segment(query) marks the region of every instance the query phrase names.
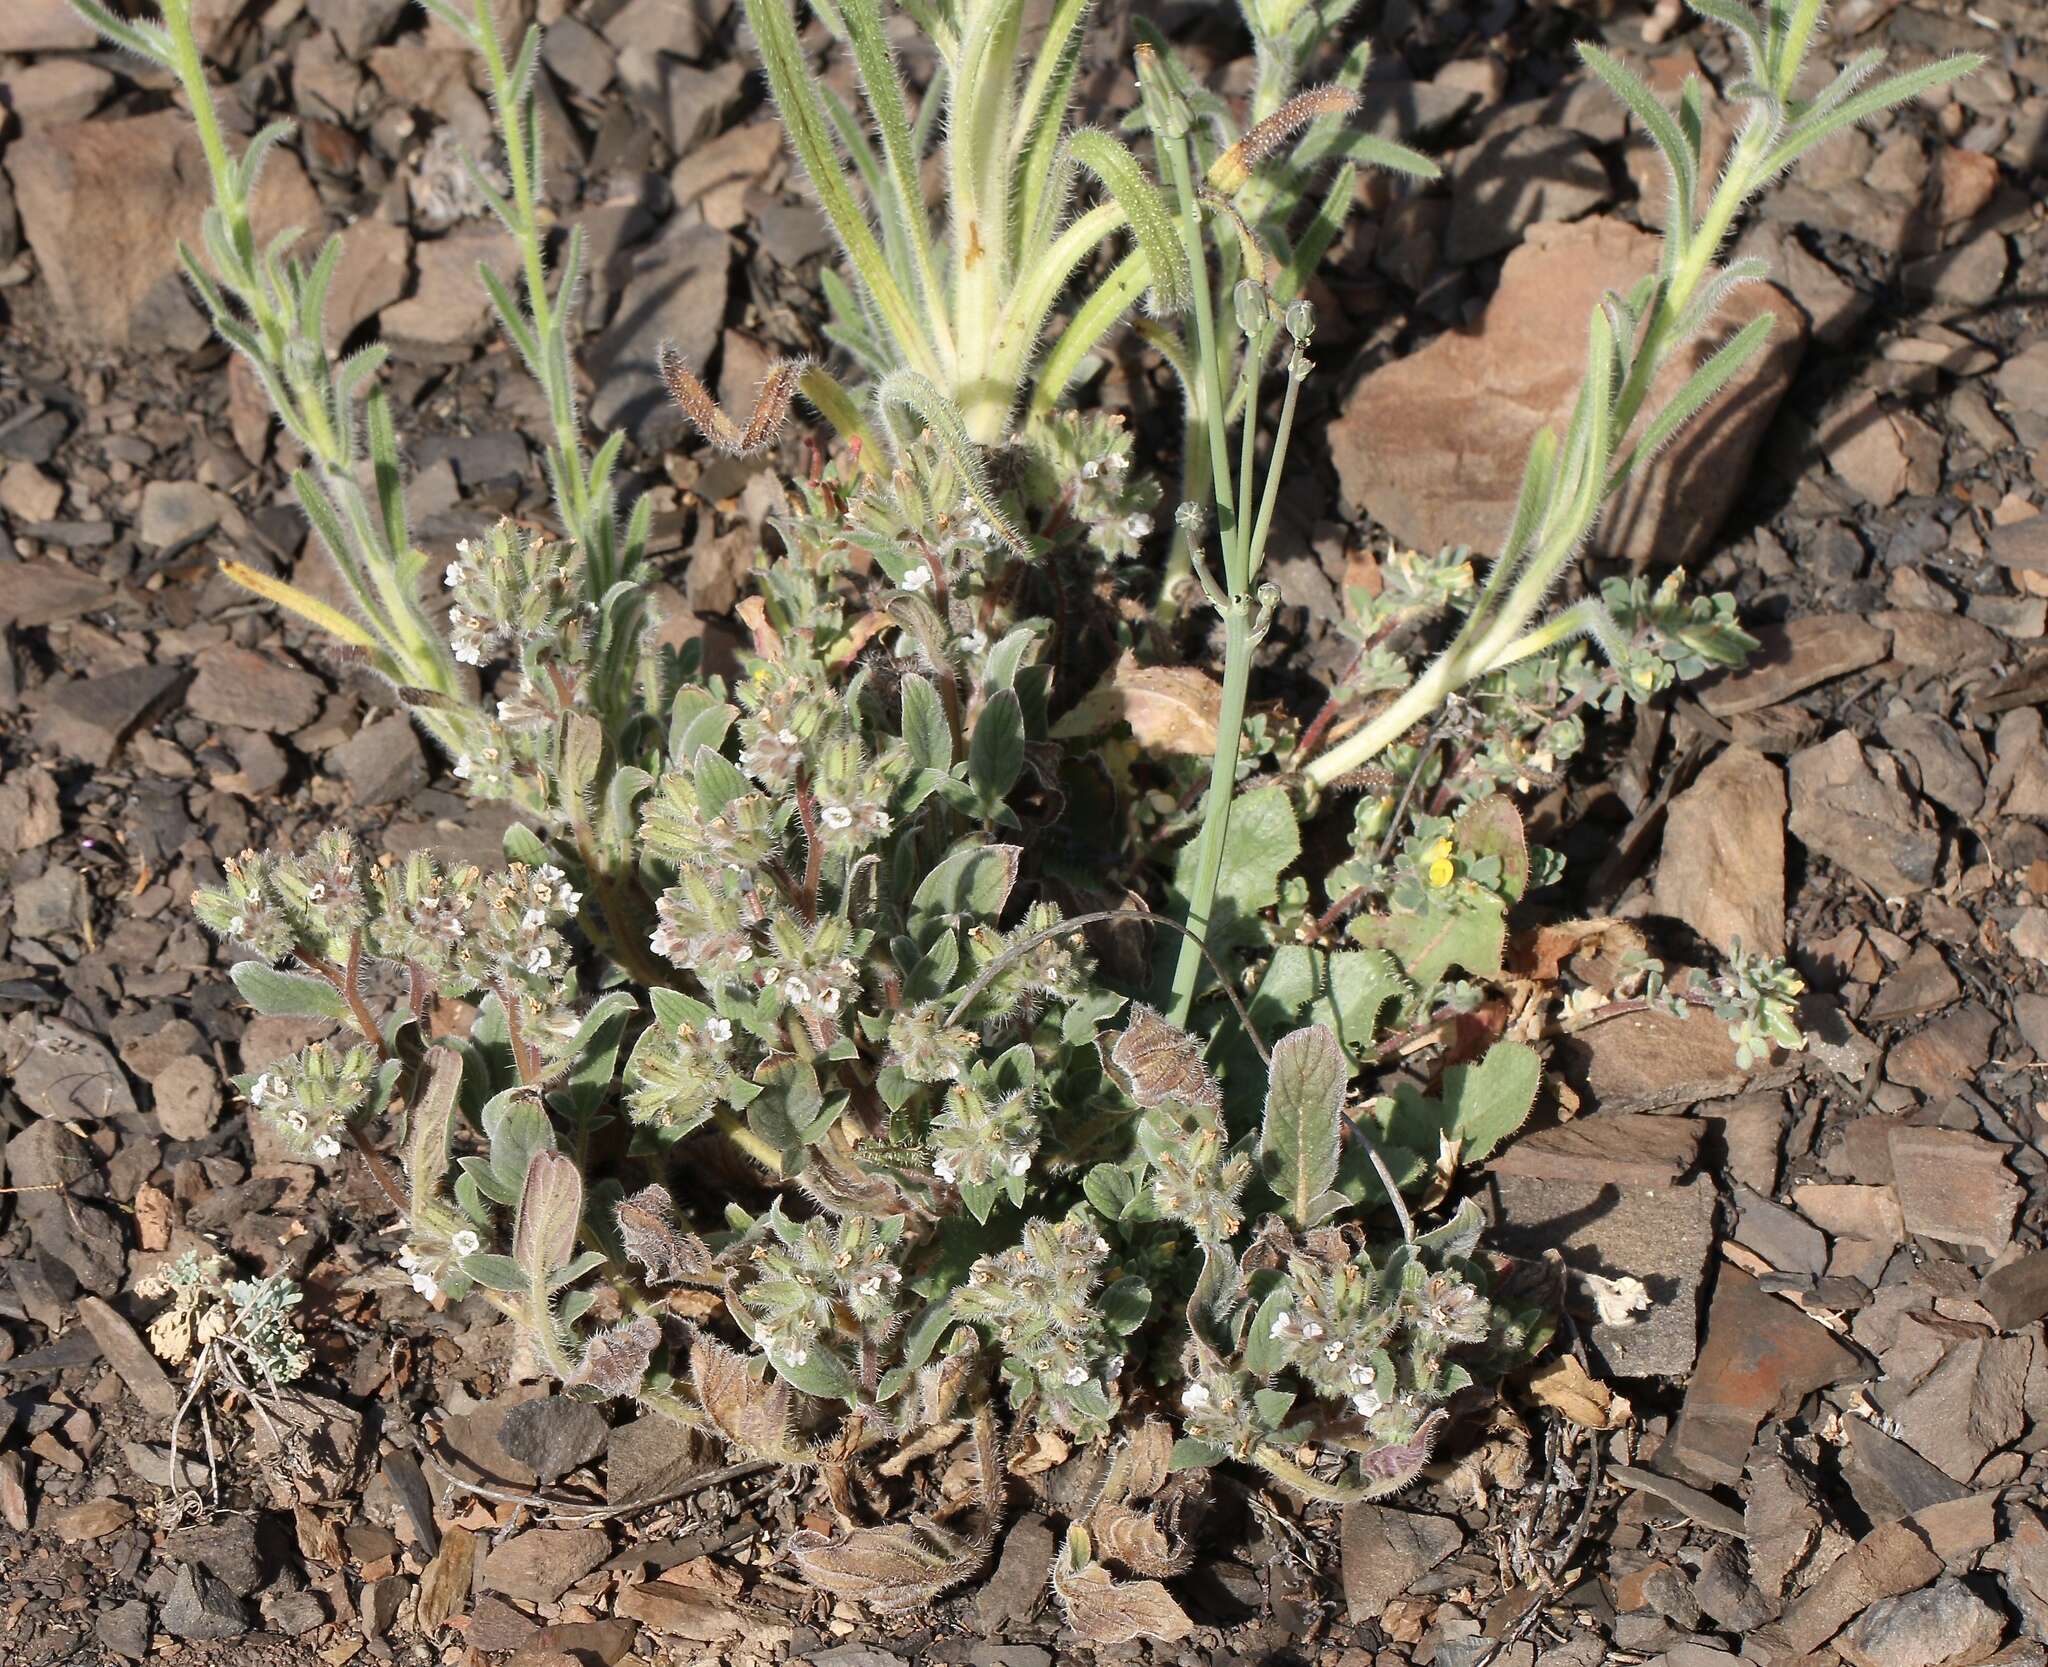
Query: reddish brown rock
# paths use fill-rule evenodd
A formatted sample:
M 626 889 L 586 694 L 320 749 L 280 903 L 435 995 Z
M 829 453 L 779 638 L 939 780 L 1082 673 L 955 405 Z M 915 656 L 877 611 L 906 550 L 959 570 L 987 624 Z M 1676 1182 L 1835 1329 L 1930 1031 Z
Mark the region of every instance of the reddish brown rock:
M 166 110 L 143 116 L 46 127 L 24 136 L 6 156 L 24 229 L 59 316 L 79 343 L 108 349 L 145 344 L 159 310 L 188 319 L 194 317 L 178 265 L 176 241 L 198 245 L 200 217 L 210 201 L 210 184 L 197 134 L 183 111 Z M 256 197 L 254 218 L 259 244 L 293 224 L 317 234 L 323 218 L 320 204 L 294 156 L 282 149 L 273 154 Z
M 1447 332 L 1420 351 L 1372 373 L 1361 383 L 1328 433 L 1346 504 L 1365 511 L 1406 544 L 1430 550 L 1449 544 L 1496 549 L 1511 519 L 1530 440 L 1546 424 L 1562 431 L 1584 371 L 1589 316 L 1608 289 L 1626 290 L 1657 267 L 1657 240 L 1617 219 L 1601 218 L 1568 225 L 1537 225 L 1506 262 L 1499 287 L 1474 330 Z M 1602 551 L 1637 561 L 1689 561 L 1705 549 L 1748 475 L 1749 463 L 1802 350 L 1805 325 L 1794 303 L 1768 285 L 1741 290 L 1700 355 L 1764 310 L 1778 315 L 1771 342 L 1738 383 L 1611 506 L 1597 540 Z M 1688 375 L 1700 359 L 1687 355 L 1669 370 Z
M 1749 951 L 1781 956 L 1785 949 L 1786 792 L 1781 768 L 1751 748 L 1736 745 L 1724 751 L 1670 804 L 1654 892 L 1659 909 L 1685 923 L 1725 954 L 1738 942 Z
M 1812 615 L 1781 626 L 1762 627 L 1756 634 L 1760 646 L 1742 669 L 1701 687 L 1701 704 L 1717 716 L 1727 717 L 1763 709 L 1814 686 L 1882 661 L 1889 654 L 1890 638 L 1857 615 Z
M 610 1555 L 610 1542 L 605 1534 L 595 1529 L 536 1529 L 525 1531 L 491 1550 L 484 1559 L 481 1576 L 484 1587 L 519 1602 L 550 1603 Z
M 1625 1186 L 1668 1186 L 1680 1180 L 1696 1165 L 1701 1141 L 1701 1125 L 1689 1119 L 1655 1115 L 1601 1113 L 1523 1135 L 1494 1157 L 1489 1166 L 1493 1173 L 1536 1179 Z
M 1863 1358 L 1794 1306 L 1763 1291 L 1750 1276 L 1731 1266 L 1722 1266 L 1709 1312 L 1704 1340 L 1672 1439 L 1674 1453 L 1683 1464 L 1712 1480 L 1732 1484 L 1740 1480 L 1757 1429 L 1766 1417 L 1788 1415 L 1812 1391 L 1865 1373 Z
M 2006 1165 L 2003 1147 L 1967 1131 L 1919 1127 L 1891 1128 L 1888 1143 L 1893 1173 L 1907 1231 L 1945 1242 L 1981 1248 L 1996 1253 L 2010 1241 L 2014 1219 L 2025 1193 Z
M 1778 1627 L 1771 1629 L 1773 1643 L 1780 1643 L 1794 1656 L 1812 1654 L 1877 1601 L 1920 1589 L 1940 1577 L 1943 1571 L 1941 1559 L 1909 1525 L 1901 1521 L 1875 1529 L 1839 1560 L 1792 1606 Z

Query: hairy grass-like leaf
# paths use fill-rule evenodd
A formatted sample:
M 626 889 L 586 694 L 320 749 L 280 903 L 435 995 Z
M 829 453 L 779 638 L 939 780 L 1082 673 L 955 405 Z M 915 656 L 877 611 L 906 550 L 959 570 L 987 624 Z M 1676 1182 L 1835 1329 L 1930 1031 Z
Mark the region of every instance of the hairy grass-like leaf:
M 1711 403 L 1731 382 L 1763 346 L 1775 322 L 1774 314 L 1763 312 L 1749 322 L 1700 366 L 1645 427 L 1640 437 L 1608 477 L 1605 494 L 1611 494 L 1651 458 L 1693 417 Z
M 1029 543 L 1008 519 L 996 497 L 977 446 L 970 438 L 958 408 L 930 379 L 914 371 L 902 370 L 887 376 L 876 390 L 875 401 L 885 429 L 899 450 L 903 439 L 896 429 L 893 414 L 899 407 L 916 417 L 960 473 L 972 501 L 997 534 L 1016 554 L 1029 560 L 1033 552 Z
M 860 283 L 869 294 L 907 366 L 929 378 L 939 372 L 939 361 L 921 319 L 893 277 L 881 248 L 846 183 L 833 142 L 829 119 L 820 103 L 787 0 L 744 0 L 744 6 L 784 128 Z
M 1783 171 L 1806 152 L 1846 128 L 1979 70 L 1985 62 L 1984 55 L 1966 52 L 1891 77 L 1866 90 L 1842 100 L 1831 109 L 1785 134 L 1767 158 L 1764 167 L 1766 179 Z

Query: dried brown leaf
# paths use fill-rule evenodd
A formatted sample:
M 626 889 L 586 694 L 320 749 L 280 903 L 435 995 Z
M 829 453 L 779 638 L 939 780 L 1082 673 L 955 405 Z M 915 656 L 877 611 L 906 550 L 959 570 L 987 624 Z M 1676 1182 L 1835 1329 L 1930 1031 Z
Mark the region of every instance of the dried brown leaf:
M 700 1336 L 692 1342 L 689 1360 L 691 1376 L 700 1404 L 716 1429 L 733 1445 L 749 1455 L 786 1462 L 805 1462 L 808 1457 L 793 1439 L 793 1394 L 778 1376 L 756 1381 L 742 1356 L 711 1338 Z
M 734 422 L 685 363 L 672 344 L 663 343 L 659 356 L 661 371 L 672 397 L 694 427 L 713 445 L 729 454 L 743 456 L 759 451 L 773 439 L 783 425 L 806 363 L 803 359 L 776 360 L 760 387 L 752 416 L 744 429 Z
M 1118 720 L 1127 723 L 1139 745 L 1152 752 L 1173 756 L 1208 757 L 1213 753 L 1221 714 L 1221 688 L 1211 676 L 1192 666 L 1143 666 L 1128 649 L 1113 668 L 1054 728 L 1056 738 L 1078 738 L 1096 734 Z
M 1203 1058 L 1202 1043 L 1148 1006 L 1133 1002 L 1128 1026 L 1116 1035 L 1109 1051 L 1109 1062 L 1137 1105 L 1147 1109 L 1172 1101 L 1190 1105 L 1220 1105 L 1220 1091 Z
M 909 1523 L 855 1529 L 835 1537 L 808 1530 L 797 1532 L 788 1543 L 788 1552 L 807 1581 L 822 1590 L 860 1602 L 878 1614 L 893 1615 L 914 1611 L 972 1577 L 986 1562 L 993 1543 L 992 1533 L 965 1540 L 919 1513 Z
M 671 1196 L 656 1183 L 618 1202 L 614 1215 L 627 1256 L 645 1267 L 650 1283 L 657 1285 L 681 1282 L 719 1284 L 711 1251 L 701 1238 L 682 1229 L 677 1222 Z
M 1151 1513 L 1120 1504 L 1102 1504 L 1091 1515 L 1088 1526 L 1103 1557 L 1141 1575 L 1170 1576 L 1183 1572 L 1191 1560 L 1191 1552 L 1162 1528 Z
M 651 1315 L 643 1314 L 622 1325 L 613 1327 L 592 1337 L 576 1370 L 565 1382 L 565 1388 L 593 1388 L 608 1398 L 636 1396 L 650 1366 L 652 1353 L 662 1340 L 660 1322 Z
M 1619 1429 L 1630 1421 L 1634 1413 L 1630 1402 L 1587 1373 L 1574 1356 L 1566 1354 L 1538 1368 L 1529 1378 L 1529 1388 L 1538 1400 L 1578 1426 L 1595 1432 Z
M 1088 1644 L 1098 1647 L 1116 1646 L 1147 1638 L 1171 1643 L 1189 1635 L 1194 1625 L 1165 1587 L 1154 1580 L 1116 1582 L 1102 1564 L 1093 1560 L 1090 1539 L 1083 1529 L 1070 1529 L 1067 1546 L 1054 1563 L 1052 1585 L 1069 1625 Z

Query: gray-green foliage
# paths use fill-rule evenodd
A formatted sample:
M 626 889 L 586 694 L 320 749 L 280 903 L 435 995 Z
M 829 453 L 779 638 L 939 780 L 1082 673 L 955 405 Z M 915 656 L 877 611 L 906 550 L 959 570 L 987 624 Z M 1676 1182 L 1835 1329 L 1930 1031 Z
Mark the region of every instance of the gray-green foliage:
M 786 0 L 746 0 L 772 89 L 849 267 L 829 284 L 841 342 L 871 384 L 859 399 L 818 367 L 781 366 L 744 429 L 677 363 L 662 367 L 687 414 L 728 450 L 765 446 L 798 389 L 859 444 L 793 481 L 739 616 L 747 636 L 729 676 L 651 649 L 646 499 L 618 520 L 618 438 L 584 449 L 567 333 L 581 242 L 550 269 L 539 210 L 538 33 L 507 56 L 489 9 L 425 2 L 479 53 L 498 111 L 508 187 L 484 195 L 522 254 L 518 291 L 485 276 L 503 328 L 544 392 L 557 531 L 500 523 L 457 546 L 446 629 L 429 622 L 376 355 L 330 365 L 319 323 L 335 245 L 303 267 L 248 231 L 255 172 L 280 131 L 228 157 L 181 0 L 144 25 L 80 4 L 111 37 L 174 73 L 192 100 L 216 190 L 192 281 L 312 458 L 297 492 L 348 583 L 352 615 L 258 573 L 235 576 L 356 650 L 396 685 L 471 792 L 521 811 L 498 867 L 369 857 L 337 831 L 297 855 L 245 852 L 194 900 L 199 919 L 246 954 L 230 975 L 251 1007 L 340 1031 L 238 1082 L 254 1112 L 316 1164 L 361 1150 L 406 1226 L 398 1267 L 425 1301 L 477 1297 L 519 1322 L 572 1392 L 638 1403 L 777 1463 L 843 1465 L 865 1444 L 963 1421 L 982 1452 L 983 1520 L 965 1532 L 921 1521 L 791 1542 L 808 1577 L 894 1614 L 965 1581 L 995 1542 L 994 1405 L 1084 1440 L 1129 1432 L 1097 1508 L 1070 1532 L 1055 1584 L 1068 1618 L 1097 1641 L 1176 1635 L 1188 1624 L 1161 1587 L 1107 1573 L 1170 1574 L 1184 1561 L 1141 1506 L 1178 1466 L 1244 1460 L 1312 1498 L 1376 1497 L 1419 1472 L 1459 1390 L 1541 1346 L 1548 1317 L 1494 1287 L 1470 1204 L 1418 1231 L 1401 1193 L 1434 1203 L 1530 1114 L 1546 1026 L 1597 1021 L 1600 997 L 1525 987 L 1512 1032 L 1478 1017 L 1506 978 L 1511 912 L 1557 872 L 1509 800 L 1578 750 L 1585 718 L 1743 654 L 1731 606 L 1636 581 L 1531 622 L 1615 487 L 1734 375 L 1758 338 L 1742 332 L 1654 414 L 1646 390 L 1751 269 L 1714 265 L 1737 211 L 1811 142 L 1967 67 L 1958 60 L 1864 89 L 1865 61 L 1818 99 L 1794 98 L 1817 8 L 1706 3 L 1754 55 L 1734 159 L 1702 207 L 1698 90 L 1667 113 L 1612 59 L 1587 55 L 1667 154 L 1674 210 L 1661 268 L 1593 316 L 1586 383 L 1567 434 L 1536 440 L 1515 525 L 1483 580 L 1463 552 L 1399 559 L 1354 611 L 1362 651 L 1328 718 L 1367 695 L 1389 699 L 1320 756 L 1249 705 L 1250 661 L 1276 605 L 1261 573 L 1315 320 L 1300 292 L 1349 208 L 1356 165 L 1428 173 L 1423 159 L 1348 127 L 1366 57 L 1304 90 L 1303 72 L 1348 0 L 1244 0 L 1259 70 L 1245 120 L 1147 35 L 1133 145 L 1068 119 L 1085 5 L 1058 0 L 1036 52 L 1020 62 L 1020 0 L 905 4 L 937 50 L 937 78 L 913 101 L 872 0 L 815 7 L 855 60 L 861 112 L 818 84 Z M 1191 429 L 1176 555 L 1222 618 L 1226 649 L 1208 766 L 1058 723 L 1092 643 L 1155 650 L 1151 616 L 1089 603 L 1148 542 L 1160 494 L 1118 418 L 1060 407 L 1085 358 L 1145 292 L 1143 330 L 1183 380 Z M 1633 966 L 1623 1004 L 1716 1012 L 1748 1058 L 1798 1043 L 1793 975 L 1741 954 L 1721 978 L 1673 989 L 1653 962 Z M 1320 915 L 1311 909 L 1298 819 L 1342 783 L 1368 786 Z M 1121 894 L 1145 889 L 1186 921 L 1148 980 L 1142 953 L 1105 965 L 1085 928 L 1140 924 Z M 474 1007 L 466 1034 L 433 1039 L 436 1000 Z M 1110 237 L 1124 252 L 1076 299 L 1067 290 Z M 927 213 L 919 175 L 939 156 L 945 212 Z M 1272 445 L 1259 447 L 1270 369 L 1281 375 Z M 400 1176 L 375 1154 L 398 1107 Z M 1177 1394 L 1181 1441 L 1144 1413 Z

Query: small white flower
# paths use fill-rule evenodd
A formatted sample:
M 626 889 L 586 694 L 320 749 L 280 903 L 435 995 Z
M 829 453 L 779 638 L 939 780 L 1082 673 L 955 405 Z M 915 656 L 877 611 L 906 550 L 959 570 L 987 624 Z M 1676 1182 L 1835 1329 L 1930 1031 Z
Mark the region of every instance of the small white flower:
M 1322 1353 L 1325 1360 L 1333 1364 L 1344 1356 L 1345 1350 L 1345 1345 L 1341 1341 L 1333 1340 L 1323 1345 Z
M 986 650 L 988 643 L 985 633 L 977 629 L 964 634 L 959 639 L 962 649 L 969 654 L 980 654 Z
M 1380 1410 L 1382 1403 L 1380 1397 L 1375 1393 L 1368 1390 L 1352 1396 L 1352 1404 L 1360 1416 L 1371 1417 Z
M 266 1072 L 258 1076 L 251 1086 L 250 1095 L 252 1102 L 260 1106 L 272 1097 L 284 1093 L 284 1084 L 282 1078 L 275 1074 Z
M 431 1272 L 422 1266 L 412 1271 L 410 1284 L 413 1290 L 429 1303 L 436 1301 L 441 1293 L 438 1283 Z
M 784 982 L 784 1000 L 793 1005 L 805 1005 L 811 1000 L 812 993 L 808 984 L 803 980 L 792 976 Z
M 1031 1154 L 1027 1151 L 1015 1151 L 1008 1156 L 1008 1167 L 1012 1176 L 1022 1176 L 1028 1173 L 1031 1162 Z
M 480 644 L 466 640 L 453 646 L 454 657 L 461 663 L 480 668 L 484 664 Z
M 1300 1333 L 1303 1339 L 1313 1341 L 1323 1336 L 1324 1330 L 1320 1323 L 1311 1319 L 1301 1323 Z
M 968 536 L 978 542 L 987 543 L 994 535 L 994 528 L 986 518 L 976 516 L 968 524 Z
M 1212 1396 L 1207 1387 L 1198 1383 L 1187 1385 L 1181 1397 L 1181 1404 L 1186 1411 L 1203 1411 L 1212 1405 Z
M 538 975 L 545 973 L 552 964 L 552 951 L 546 944 L 538 944 L 532 949 L 525 962 L 525 969 L 529 974 Z
M 1368 1364 L 1360 1362 L 1352 1364 L 1347 1374 L 1349 1380 L 1355 1387 L 1367 1387 L 1372 1385 L 1376 1378 L 1375 1368 Z
M 312 1143 L 311 1150 L 315 1157 L 324 1160 L 330 1160 L 340 1155 L 341 1146 L 337 1138 L 331 1135 L 324 1135 L 319 1137 Z
M 870 822 L 874 832 L 878 835 L 886 835 L 892 831 L 892 818 L 888 812 L 880 810 L 870 812 Z
M 581 903 L 583 893 L 565 884 L 558 888 L 555 905 L 563 913 L 573 915 Z
M 533 871 L 533 878 L 540 887 L 551 887 L 560 883 L 566 878 L 564 871 L 554 864 L 545 864 Z
M 451 561 L 444 570 L 444 587 L 452 589 L 459 585 L 461 578 L 461 564 L 456 561 Z
M 705 1022 L 706 1033 L 714 1043 L 722 1045 L 730 1041 L 733 1034 L 733 1027 L 730 1020 L 722 1016 L 713 1016 Z
M 1123 524 L 1123 530 L 1127 537 L 1137 540 L 1149 536 L 1154 526 L 1153 517 L 1143 512 L 1134 512 L 1126 518 Z
M 1288 1336 L 1292 1329 L 1292 1317 L 1291 1312 L 1284 1310 L 1277 1314 L 1271 1324 L 1269 1334 L 1270 1338 L 1277 1340 Z
M 850 828 L 854 820 L 852 811 L 846 806 L 834 804 L 824 806 L 820 814 L 822 823 L 828 828 L 838 831 Z
M 785 727 L 779 730 L 776 738 L 781 745 L 788 746 L 796 746 L 799 742 L 799 738 L 793 730 Z
M 880 1274 L 874 1274 L 860 1281 L 856 1288 L 859 1295 L 866 1297 L 875 1297 L 880 1295 L 884 1283 Z
M 816 1002 L 817 1007 L 824 1013 L 829 1015 L 836 1012 L 841 1002 L 841 993 L 837 988 L 828 986 L 819 993 Z
M 787 1358 L 789 1364 L 800 1367 L 808 1361 L 808 1352 L 806 1348 L 797 1347 L 789 1351 Z
M 942 1181 L 952 1183 L 958 1178 L 954 1164 L 944 1155 L 934 1156 L 933 1171 L 936 1177 Z
M 451 1251 L 458 1259 L 465 1258 L 478 1252 L 481 1246 L 480 1236 L 470 1229 L 460 1229 L 451 1236 L 450 1243 Z
M 921 562 L 906 571 L 901 582 L 903 589 L 913 592 L 920 591 L 932 584 L 934 577 L 930 564 Z
M 307 901 L 312 904 L 317 904 L 323 901 L 327 893 L 327 888 L 324 882 L 315 882 L 307 890 Z
M 246 931 L 246 918 L 242 915 L 238 914 L 230 918 L 228 925 L 229 935 L 239 937 Z
M 1094 480 L 1101 471 L 1101 465 L 1097 460 L 1091 459 L 1084 462 L 1081 467 L 1081 477 L 1085 480 Z
M 453 767 L 453 773 L 457 779 L 467 780 L 471 778 L 474 766 L 470 755 L 464 753 L 459 756 Z
M 1086 1368 L 1079 1365 L 1068 1367 L 1063 1376 L 1063 1382 L 1069 1387 L 1079 1387 L 1089 1381 L 1089 1374 Z

